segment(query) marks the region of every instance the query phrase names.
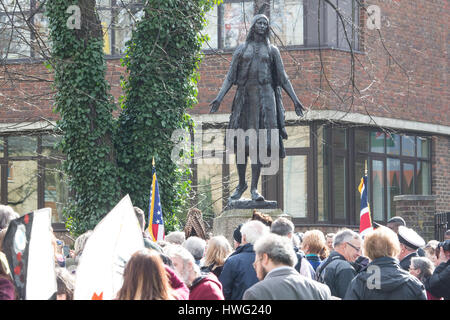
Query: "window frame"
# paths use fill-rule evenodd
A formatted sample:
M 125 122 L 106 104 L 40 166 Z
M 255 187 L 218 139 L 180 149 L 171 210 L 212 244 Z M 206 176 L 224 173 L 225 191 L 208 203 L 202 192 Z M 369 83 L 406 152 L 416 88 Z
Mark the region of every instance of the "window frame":
M 67 158 L 63 155 L 52 158 L 48 158 L 42 154 L 42 137 L 46 135 L 55 135 L 55 132 L 51 131 L 24 131 L 20 132 L 15 132 L 1 133 L 0 137 L 4 142 L 4 150 L 3 157 L 0 157 L 0 168 L 1 166 L 0 175 L 0 203 L 8 205 L 8 165 L 14 161 L 35 161 L 37 165 L 37 188 L 36 192 L 37 198 L 36 209 L 41 209 L 45 207 L 45 199 L 44 195 L 45 191 L 45 170 L 47 164 L 51 164 L 60 163 Z M 37 137 L 37 142 L 36 154 L 32 156 L 9 156 L 9 150 L 8 145 L 10 136 L 30 136 Z M 52 223 L 54 225 L 60 226 L 64 221 Z M 27 212 L 22 212 L 19 214 L 24 214 Z M 71 194 L 69 189 L 69 196 Z

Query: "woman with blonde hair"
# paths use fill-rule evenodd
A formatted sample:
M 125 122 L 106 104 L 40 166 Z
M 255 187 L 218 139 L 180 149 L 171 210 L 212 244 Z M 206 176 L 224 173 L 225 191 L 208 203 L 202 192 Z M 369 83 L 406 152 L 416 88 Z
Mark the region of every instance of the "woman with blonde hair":
M 173 300 L 174 298 L 170 284 L 168 275 L 165 269 L 164 264 L 158 251 L 148 249 L 144 249 L 134 253 L 126 265 L 123 276 L 124 279 L 123 284 L 117 295 L 117 300 Z
M 351 282 L 347 291 L 344 299 L 349 300 L 426 300 L 427 298 L 424 286 L 418 279 L 400 267 L 397 257 L 401 249 L 397 234 L 387 227 L 380 227 L 365 235 L 363 246 L 364 255 L 368 257 L 370 261 L 366 269 L 358 274 Z
M 322 260 L 328 256 L 328 251 L 325 236 L 322 231 L 318 230 L 310 230 L 306 232 L 305 231 L 301 245 L 301 249 L 305 252 L 306 258 L 310 263 L 313 267 L 315 271 L 320 264 Z
M 206 272 L 210 272 L 214 273 L 218 278 L 222 271 L 224 263 L 228 256 L 232 253 L 232 249 L 230 244 L 227 239 L 223 236 L 216 236 L 211 238 L 208 242 L 207 248 L 204 259 L 203 263 L 204 267 L 201 268 L 201 271 Z

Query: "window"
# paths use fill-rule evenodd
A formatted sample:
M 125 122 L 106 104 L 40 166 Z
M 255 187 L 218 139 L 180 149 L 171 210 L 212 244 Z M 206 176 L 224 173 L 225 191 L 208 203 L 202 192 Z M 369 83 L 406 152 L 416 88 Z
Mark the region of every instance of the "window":
M 352 227 L 358 226 L 360 222 L 360 195 L 358 188 L 362 178 L 367 171 L 369 202 L 373 220 L 385 224 L 387 220 L 395 214 L 394 196 L 405 194 L 431 194 L 431 138 L 422 135 L 361 127 L 354 128 L 345 124 L 314 122 L 309 125 L 287 123 L 288 139 L 284 141 L 286 156 L 281 162 L 277 175 L 262 176 L 258 185 L 260 193 L 268 200 L 276 200 L 280 209 L 291 216 L 295 225 L 314 225 Z M 197 188 L 197 204 L 213 210 L 215 215 L 221 213 L 229 197 L 238 183 L 234 154 L 230 154 L 228 164 L 222 164 L 218 161 L 224 149 L 224 128 L 215 124 L 203 130 L 202 151 L 215 151 L 209 153 L 209 159 L 203 159 L 202 163 L 194 164 L 196 175 L 193 183 Z M 251 176 L 251 170 L 248 164 L 246 173 L 247 181 Z M 250 198 L 249 189 L 242 197 Z
M 7 59 L 12 59 L 29 58 L 31 55 L 31 47 L 30 43 L 31 39 L 30 31 L 27 25 L 26 20 L 30 14 L 30 0 L 5 0 L 0 5 L 0 58 Z
M 224 0 L 223 3 L 217 6 L 207 14 L 208 24 L 204 31 L 210 39 L 203 47 L 203 49 L 233 49 L 245 41 L 254 14 L 254 8 L 255 4 L 253 0 Z M 271 0 L 269 8 L 270 14 L 270 24 L 273 32 L 271 41 L 279 45 L 283 46 L 304 45 L 304 8 L 302 0 Z
M 360 8 L 357 0 L 332 0 L 326 1 L 308 0 L 304 0 L 305 12 L 305 46 L 310 47 L 327 47 L 338 48 L 348 50 L 351 48 L 359 50 L 359 14 Z
M 2 2 L 4 6 L 0 5 L 0 58 L 11 59 L 20 59 L 34 57 L 38 58 L 42 56 L 42 51 L 46 52 L 51 45 L 49 38 L 48 20 L 44 13 L 45 9 L 39 1 L 31 0 L 7 0 Z M 143 15 L 143 0 L 96 0 L 97 12 L 101 22 L 103 31 L 104 49 L 105 55 L 120 55 L 124 54 L 126 47 L 126 43 L 131 37 L 131 33 L 137 21 L 141 19 Z M 28 19 L 31 27 L 26 23 Z
M 420 194 L 427 195 L 431 194 L 430 138 L 418 135 L 369 129 L 369 130 L 356 129 L 355 132 L 355 150 L 356 160 L 360 157 L 365 157 L 369 159 L 370 163 L 370 172 L 369 201 L 371 205 L 373 220 L 383 222 L 395 215 L 395 205 L 393 200 L 396 195 L 411 194 Z
M 22 215 L 37 209 L 45 207 L 52 207 L 52 222 L 57 223 L 64 222 L 62 211 L 68 197 L 67 179 L 62 170 L 61 161 L 65 157 L 60 151 L 56 149 L 56 145 L 60 139 L 60 136 L 43 133 L 41 134 L 18 134 L 6 136 L 0 136 L 0 199 L 2 204 L 7 204 L 13 207 L 15 211 Z

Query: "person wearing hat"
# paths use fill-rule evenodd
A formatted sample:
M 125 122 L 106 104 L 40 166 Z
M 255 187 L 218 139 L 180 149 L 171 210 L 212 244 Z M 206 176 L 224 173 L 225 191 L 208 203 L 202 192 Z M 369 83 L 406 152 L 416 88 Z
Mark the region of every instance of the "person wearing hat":
M 238 225 L 234 231 L 233 234 L 233 243 L 235 251 L 241 244 L 242 240 L 242 238 L 240 230 L 243 224 L 243 223 L 239 225 Z
M 386 226 L 398 234 L 398 228 L 401 226 L 406 227 L 406 224 L 405 220 L 401 217 L 399 216 L 395 216 L 388 220 L 388 221 Z
M 400 260 L 400 265 L 404 270 L 409 271 L 411 260 L 414 257 L 419 257 L 417 250 L 421 247 L 425 245 L 424 239 L 413 230 L 404 226 L 398 226 L 398 237 L 400 244 L 401 250 L 397 258 Z

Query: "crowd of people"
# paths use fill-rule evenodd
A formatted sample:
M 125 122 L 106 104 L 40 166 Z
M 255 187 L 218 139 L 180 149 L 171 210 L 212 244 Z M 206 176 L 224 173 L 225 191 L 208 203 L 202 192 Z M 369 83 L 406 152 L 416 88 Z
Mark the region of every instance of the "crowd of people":
M 207 233 L 201 219 L 201 212 L 194 211 L 184 231 L 170 232 L 163 241 L 153 242 L 145 229 L 145 216 L 142 210 L 135 206 L 135 212 L 142 229 L 145 249 L 135 252 L 127 262 L 123 271 L 123 283 L 115 298 L 117 300 L 340 300 L 397 300 L 450 300 L 450 230 L 446 232 L 444 242 L 432 240 L 427 243 L 399 217 L 392 218 L 386 226 L 376 224 L 374 230 L 362 236 L 347 228 L 326 235 L 316 228 L 302 233 L 296 232 L 293 223 L 288 219 L 281 217 L 274 220 L 269 216 L 255 211 L 251 219 L 237 227 L 233 233 L 233 245 L 222 235 L 213 236 Z M 77 266 L 83 254 L 83 249 L 93 231 L 89 230 L 75 240 L 73 249 L 67 255 L 61 251 L 58 238 L 54 237 L 57 290 L 56 299 L 71 300 L 74 296 Z M 0 300 L 12 300 L 18 298 L 6 257 L 0 250 Z M 9 206 L 0 206 L 0 248 L 10 221 L 19 217 Z

